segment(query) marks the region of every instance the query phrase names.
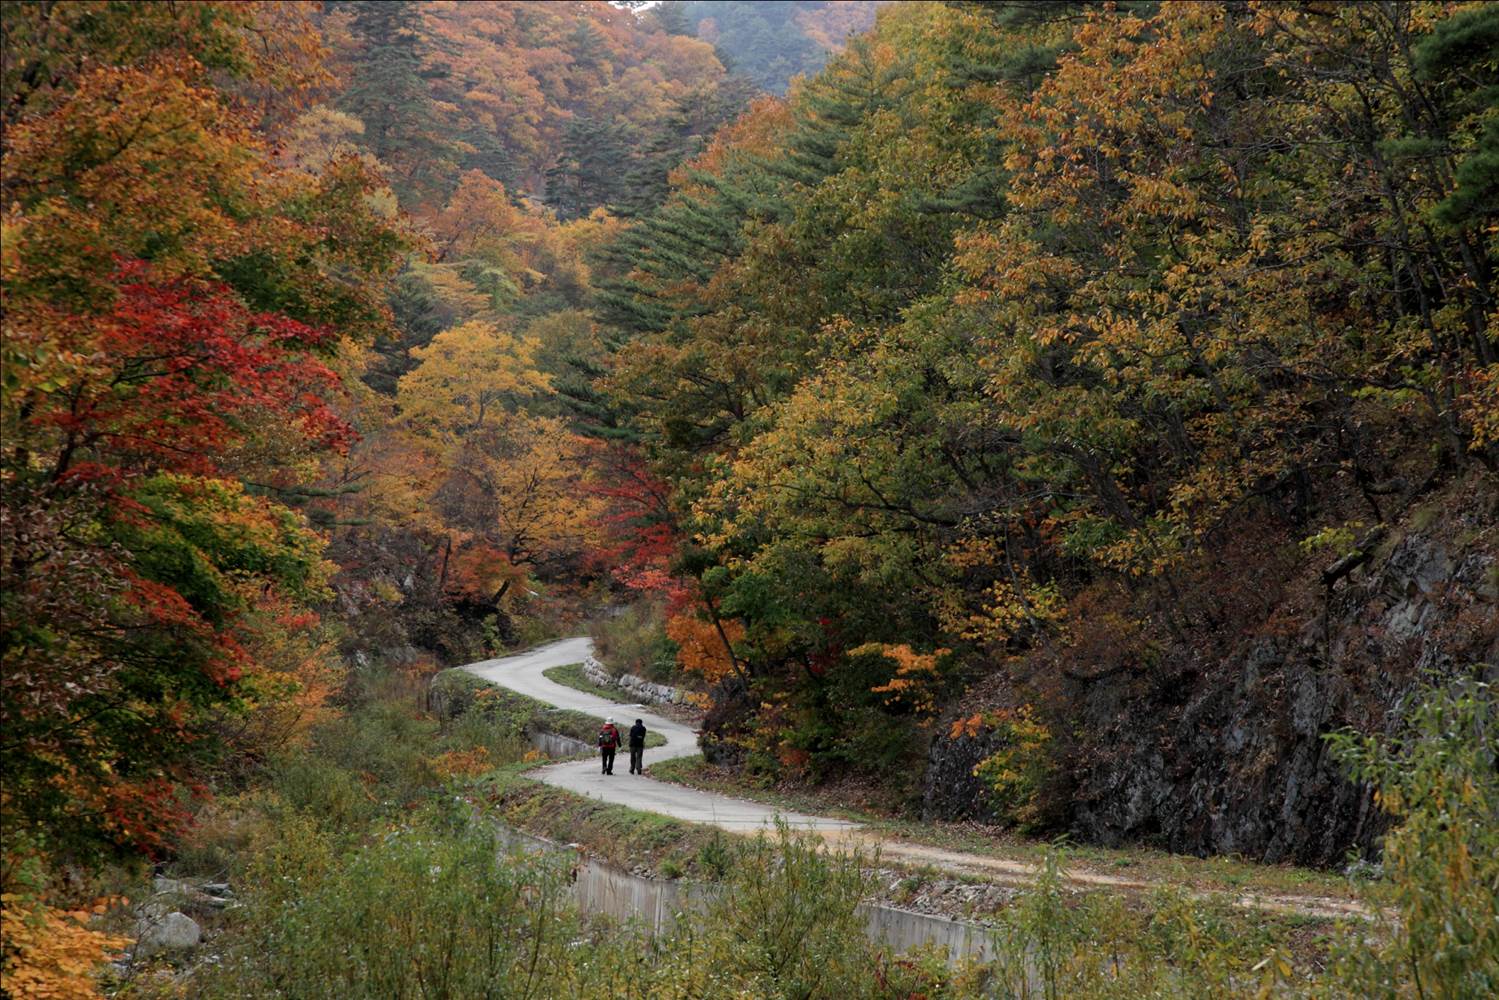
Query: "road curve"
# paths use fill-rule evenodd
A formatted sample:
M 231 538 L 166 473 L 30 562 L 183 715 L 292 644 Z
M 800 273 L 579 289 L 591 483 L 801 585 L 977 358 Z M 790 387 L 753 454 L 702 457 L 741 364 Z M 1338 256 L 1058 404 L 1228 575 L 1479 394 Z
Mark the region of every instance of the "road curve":
M 1042 868 L 1032 862 L 948 851 L 883 837 L 849 821 L 802 814 L 629 774 L 625 752 L 613 777 L 600 774 L 598 757 L 544 766 L 527 773 L 543 782 L 585 796 L 739 833 L 753 833 L 773 826 L 777 816 L 792 827 L 818 834 L 831 848 L 877 850 L 883 859 L 1020 886 L 1032 884 Z M 644 707 L 616 703 L 554 682 L 542 675 L 552 667 L 581 662 L 594 649 L 589 638 L 573 638 L 548 644 L 522 654 L 470 664 L 463 668 L 480 678 L 546 703 L 601 718 L 614 716 L 624 731 L 637 717 L 667 740 L 666 745 L 646 750 L 647 762 L 686 756 L 700 752 L 696 733 L 688 726 L 646 711 Z M 1335 919 L 1368 918 L 1372 911 L 1359 901 L 1319 897 L 1188 890 L 1194 898 L 1225 900 L 1247 909 Z M 1144 892 L 1159 888 L 1158 883 L 1096 872 L 1068 870 L 1062 876 L 1080 889 Z
M 823 834 L 845 834 L 858 830 L 860 825 L 848 821 L 806 815 L 628 773 L 628 750 L 621 750 L 614 775 L 602 775 L 598 758 L 547 765 L 527 773 L 544 783 L 597 799 L 740 833 L 772 828 L 778 817 L 791 827 Z M 614 717 L 624 733 L 637 717 L 666 740 L 665 745 L 646 750 L 646 763 L 699 753 L 698 736 L 690 727 L 647 711 L 644 706 L 621 704 L 553 682 L 543 675 L 548 668 L 582 662 L 594 649 L 591 639 L 580 637 L 551 643 L 521 654 L 470 664 L 462 668 L 484 680 L 548 704 L 600 718 Z

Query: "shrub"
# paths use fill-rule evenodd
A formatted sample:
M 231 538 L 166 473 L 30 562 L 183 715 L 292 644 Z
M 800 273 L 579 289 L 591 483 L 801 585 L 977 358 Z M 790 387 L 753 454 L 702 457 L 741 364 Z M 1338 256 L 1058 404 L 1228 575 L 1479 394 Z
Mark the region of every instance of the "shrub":
M 711 880 L 716 881 L 724 879 L 731 869 L 733 861 L 732 851 L 720 832 L 715 830 L 712 837 L 699 848 L 697 859 L 698 868 Z
M 518 759 L 525 753 L 524 724 L 517 715 L 488 711 L 466 713 L 452 723 L 442 742 L 443 747 L 461 751 L 476 748 L 486 749 L 493 760 Z
M 680 679 L 677 664 L 677 645 L 666 635 L 664 609 L 657 603 L 643 602 L 626 607 L 616 614 L 601 617 L 591 622 L 590 631 L 600 660 L 615 674 L 633 673 L 658 682 L 671 683 Z
M 442 731 L 434 721 L 414 714 L 404 693 L 371 702 L 316 727 L 306 751 L 277 758 L 268 769 L 268 787 L 277 801 L 335 830 L 356 833 L 381 816 L 424 801 L 442 787 L 444 780 L 519 759 L 524 751 L 522 734 L 527 714 L 523 705 L 488 695 L 498 689 L 458 671 L 441 674 L 433 689 L 445 681 L 460 702 L 448 708 L 462 713 Z
M 1034 825 L 1040 818 L 1039 797 L 1052 769 L 1050 750 L 1052 735 L 1049 729 L 1036 719 L 1029 705 L 1015 710 L 1001 710 L 983 717 L 982 721 L 993 733 L 1000 748 L 974 766 L 973 774 L 983 782 L 1002 814 L 1024 827 Z
M 515 615 L 513 619 L 514 638 L 513 643 L 514 647 L 524 649 L 562 637 L 563 633 L 556 622 L 548 618 L 525 615 Z M 497 647 L 496 654 L 503 655 Z
M 7 997 L 46 997 L 61 1000 L 85 1000 L 99 996 L 95 970 L 113 954 L 121 951 L 131 943 L 128 939 L 88 926 L 92 919 L 106 910 L 113 901 L 100 899 L 89 909 L 66 911 L 6 892 L 0 902 L 0 993 Z
M 379 798 L 405 802 L 418 798 L 438 784 L 427 758 L 436 748 L 437 730 L 430 721 L 416 716 L 401 703 L 379 702 L 331 722 L 316 729 L 312 755 L 299 755 L 295 760 L 318 762 L 354 776 L 371 790 L 379 790 Z M 283 761 L 282 772 L 291 764 Z
M 327 824 L 329 828 L 351 830 L 358 829 L 373 819 L 379 812 L 379 801 L 351 772 L 329 767 L 314 759 L 291 758 L 278 762 L 272 776 L 272 786 L 279 799 L 293 810 Z
M 1047 1000 L 1123 1000 L 1138 997 L 1167 998 L 1305 996 L 1312 985 L 1303 969 L 1299 981 L 1286 956 L 1274 946 L 1286 926 L 1236 910 L 1231 901 L 1206 901 L 1181 888 L 1160 889 L 1140 907 L 1118 893 L 1075 893 L 1063 877 L 1064 854 L 1049 851 L 1038 880 L 1016 904 L 999 914 L 992 937 L 993 961 L 985 969 L 989 985 L 983 996 L 1043 998 Z
M 248 855 L 253 838 L 263 816 L 251 807 L 260 793 L 250 792 L 241 795 L 216 797 L 200 810 L 179 844 L 173 862 L 173 868 L 180 874 L 219 881 L 228 877 L 240 858 Z
M 939 995 L 932 990 L 946 971 L 921 962 L 891 963 L 866 935 L 864 918 L 857 908 L 872 887 L 864 870 L 869 859 L 856 854 L 830 854 L 816 838 L 793 834 L 783 825 L 775 838 L 762 836 L 736 853 L 729 876 L 709 902 L 706 913 L 683 926 L 664 944 L 667 960 L 657 974 L 663 987 L 671 983 L 674 996 L 736 996 L 806 998 Z
M 1350 940 L 1341 951 L 1339 966 L 1343 981 L 1365 997 L 1479 997 L 1499 995 L 1499 699 L 1491 685 L 1478 681 L 1463 681 L 1425 692 L 1409 717 L 1408 731 L 1397 739 L 1383 740 L 1346 731 L 1328 737 L 1332 749 L 1356 779 L 1374 786 L 1376 802 L 1399 822 L 1384 840 L 1384 868 L 1392 884 L 1397 913 L 1384 915 L 1382 945 L 1370 948 L 1364 941 Z
M 426 697 L 426 707 L 442 724 L 461 716 L 474 707 L 479 693 L 491 689 L 493 685 L 462 669 L 449 669 L 436 674 L 429 684 Z
M 570 952 L 580 927 L 565 898 L 565 871 L 551 860 L 503 855 L 490 832 L 471 825 L 450 833 L 433 824 L 420 822 L 396 829 L 347 855 L 332 857 L 315 831 L 288 827 L 287 836 L 262 855 L 254 870 L 255 889 L 239 944 L 218 973 L 210 973 L 202 985 L 206 995 L 375 998 L 418 996 L 437 998 L 571 995 L 590 965 L 574 962 Z

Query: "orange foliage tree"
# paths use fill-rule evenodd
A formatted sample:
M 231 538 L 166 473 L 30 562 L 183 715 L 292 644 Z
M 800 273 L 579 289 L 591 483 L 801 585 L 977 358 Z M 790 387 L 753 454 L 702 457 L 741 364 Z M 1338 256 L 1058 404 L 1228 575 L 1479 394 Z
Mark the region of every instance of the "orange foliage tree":
M 0 898 L 0 988 L 9 997 L 43 1000 L 94 1000 L 101 996 L 94 971 L 113 955 L 128 947 L 131 940 L 87 926 L 114 901 L 102 900 L 87 910 L 64 910 L 40 905 L 31 906 L 20 896 L 8 893 Z
M 742 669 L 733 651 L 733 644 L 744 638 L 744 629 L 740 623 L 732 620 L 715 622 L 706 621 L 694 613 L 689 612 L 678 614 L 668 619 L 666 625 L 667 636 L 678 645 L 677 661 L 682 671 L 700 676 L 711 685 L 732 675 L 742 675 Z
M 340 382 L 330 365 L 345 337 L 371 337 L 388 323 L 382 287 L 408 240 L 365 201 L 376 182 L 358 160 L 329 160 L 316 172 L 275 167 L 257 125 L 286 117 L 266 100 L 266 87 L 288 85 L 278 99 L 295 107 L 318 77 L 315 43 L 285 36 L 308 26 L 298 12 L 264 4 L 98 6 L 65 2 L 6 11 L 5 51 L 3 404 L 0 408 L 0 567 L 4 571 L 1 715 L 6 782 L 5 843 L 53 853 L 164 849 L 235 728 L 224 721 L 286 697 L 310 677 L 302 654 L 286 655 L 315 624 L 306 609 L 326 594 L 321 538 L 274 495 L 315 473 L 319 457 L 347 446 L 351 431 L 337 411 Z

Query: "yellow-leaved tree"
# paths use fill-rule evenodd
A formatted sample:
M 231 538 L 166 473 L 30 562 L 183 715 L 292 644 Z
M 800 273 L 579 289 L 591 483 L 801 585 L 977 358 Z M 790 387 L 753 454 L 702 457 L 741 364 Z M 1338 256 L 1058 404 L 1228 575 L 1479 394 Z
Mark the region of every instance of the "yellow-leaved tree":
M 522 569 L 545 572 L 578 566 L 598 540 L 601 506 L 585 487 L 591 448 L 560 419 L 530 413 L 526 406 L 548 387 L 548 378 L 535 368 L 536 344 L 482 320 L 473 320 L 438 334 L 428 347 L 413 352 L 420 364 L 400 380 L 396 401 L 403 432 L 384 465 L 393 493 L 411 506 L 410 520 L 445 538 L 447 551 L 461 554 L 455 564 L 444 559 L 443 585 L 483 592 L 490 601 L 499 602 Z

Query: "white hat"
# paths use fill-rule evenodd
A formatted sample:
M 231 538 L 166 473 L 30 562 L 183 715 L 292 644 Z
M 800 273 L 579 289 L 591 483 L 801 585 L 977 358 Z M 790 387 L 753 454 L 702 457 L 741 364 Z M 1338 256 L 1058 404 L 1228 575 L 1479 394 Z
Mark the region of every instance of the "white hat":
M 614 724 L 615 721 L 613 717 L 607 717 L 606 720 L 606 724 Z

